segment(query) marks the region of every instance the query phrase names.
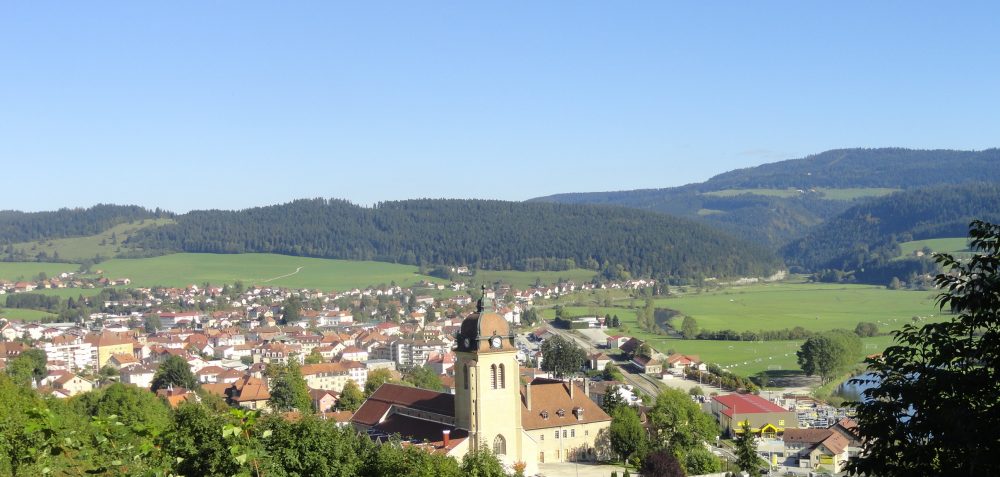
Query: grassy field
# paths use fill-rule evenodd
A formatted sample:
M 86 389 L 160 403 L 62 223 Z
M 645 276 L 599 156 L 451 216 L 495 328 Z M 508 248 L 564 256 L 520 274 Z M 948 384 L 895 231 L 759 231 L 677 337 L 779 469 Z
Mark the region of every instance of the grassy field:
M 534 285 L 536 279 L 541 281 L 541 283 L 550 285 L 557 283 L 561 279 L 570 280 L 577 283 L 588 282 L 597 274 L 592 270 L 580 269 L 574 269 L 563 271 L 541 271 L 533 272 L 511 271 L 478 270 L 474 278 L 475 282 L 484 282 L 491 283 L 499 280 L 507 282 L 518 288 L 525 288 Z
M 970 255 L 969 242 L 967 237 L 956 237 L 954 238 L 944 238 L 919 240 L 900 243 L 901 252 L 900 257 L 914 256 L 915 251 L 928 247 L 933 253 L 948 253 L 959 256 Z
M 779 283 L 727 289 L 723 291 L 684 295 L 674 298 L 660 298 L 655 301 L 656 308 L 670 308 L 695 317 L 700 327 L 705 329 L 762 330 L 788 328 L 797 326 L 816 331 L 838 328 L 852 329 L 860 320 L 880 323 L 880 331 L 897 329 L 916 315 L 930 321 L 942 318 L 934 304 L 934 292 L 893 291 L 880 287 L 856 285 L 794 283 Z M 592 313 L 618 315 L 623 325 L 623 330 L 607 330 L 611 334 L 620 333 L 647 341 L 660 352 L 672 351 L 698 355 L 706 361 L 715 363 L 743 376 L 766 370 L 799 370 L 794 352 L 801 346 L 801 341 L 772 341 L 762 342 L 687 340 L 644 332 L 637 326 L 635 310 L 626 306 L 643 306 L 640 300 L 620 300 L 614 307 L 566 306 L 566 313 L 571 316 Z M 878 353 L 891 343 L 891 336 L 864 338 L 865 354 Z M 554 309 L 544 309 L 540 315 L 554 318 Z
M 28 309 L 5 308 L 0 310 L 0 318 L 4 318 L 12 320 L 30 321 L 34 321 L 46 318 L 54 318 L 56 315 L 43 311 Z
M 100 294 L 102 288 L 92 288 L 88 289 L 84 288 L 63 288 L 61 289 L 41 289 L 33 291 L 31 293 L 49 296 L 57 296 L 61 298 L 76 298 L 80 296 L 91 297 Z
M 334 260 L 267 254 L 197 254 L 182 253 L 144 259 L 119 259 L 103 262 L 93 268 L 101 268 L 106 276 L 113 278 L 131 278 L 133 287 L 166 286 L 184 286 L 208 282 L 219 285 L 241 281 L 248 285 L 272 285 L 280 287 L 340 290 L 395 282 L 401 286 L 409 286 L 422 280 L 439 282 L 443 280 L 417 274 L 417 267 L 379 262 Z
M 853 329 L 859 321 L 876 322 L 883 331 L 900 327 L 914 316 L 926 317 L 940 313 L 934 304 L 937 292 L 890 290 L 877 286 L 833 284 L 786 284 L 782 283 L 729 289 L 719 292 L 687 295 L 677 298 L 660 299 L 655 302 L 657 307 L 674 309 L 685 315 L 694 317 L 701 329 L 715 330 L 730 329 L 737 331 L 782 329 L 798 326 L 811 330 Z
M 877 197 L 888 195 L 897 192 L 902 189 L 886 188 L 843 188 L 839 189 L 825 188 L 817 188 L 816 191 L 820 193 L 825 199 L 832 200 L 852 200 L 860 198 Z
M 815 191 L 825 199 L 834 200 L 852 200 L 860 198 L 885 196 L 901 189 L 881 188 L 816 188 Z M 796 197 L 804 193 L 796 189 L 777 189 L 757 188 L 755 189 L 733 189 L 708 192 L 702 194 L 706 195 L 720 197 L 730 197 L 745 194 L 750 194 L 774 197 L 789 198 Z
M 64 272 L 74 272 L 79 269 L 79 265 L 70 263 L 19 262 L 0 262 L 0 279 L 11 281 L 30 280 L 41 272 L 45 273 L 50 277 L 54 277 Z
M 100 234 L 89 236 L 26 242 L 13 244 L 14 249 L 33 257 L 42 251 L 51 257 L 57 252 L 59 259 L 79 261 L 100 255 L 107 258 L 114 257 L 119 251 L 119 245 L 113 243 L 112 236 L 120 243 L 140 229 L 173 223 L 173 219 L 148 219 L 141 222 L 120 224 Z

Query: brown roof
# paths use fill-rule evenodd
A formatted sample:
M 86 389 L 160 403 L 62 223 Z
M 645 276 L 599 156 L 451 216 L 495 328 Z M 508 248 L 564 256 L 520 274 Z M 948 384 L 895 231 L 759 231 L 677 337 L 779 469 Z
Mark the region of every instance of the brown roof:
M 524 397 L 526 393 L 526 388 L 522 388 L 522 426 L 527 430 L 531 430 L 575 424 L 581 424 L 612 420 L 594 401 L 585 395 L 583 388 L 575 383 L 571 386 L 576 386 L 571 399 L 570 394 L 570 383 L 551 379 L 537 378 L 530 383 L 531 403 L 530 412 L 524 404 Z M 578 420 L 577 411 L 582 411 L 582 415 Z M 563 410 L 563 415 L 559 416 L 558 410 Z M 547 419 L 543 413 L 547 413 Z
M 412 409 L 430 412 L 446 416 L 454 417 L 455 408 L 454 403 L 454 395 L 389 383 L 385 383 L 376 390 L 357 411 L 351 420 L 368 426 L 375 426 L 389 409 L 394 405 Z
M 84 340 L 98 347 L 111 346 L 123 344 L 127 343 L 131 344 L 135 342 L 128 334 L 124 333 L 103 332 L 99 334 L 88 334 Z
M 211 394 L 226 398 L 226 391 L 233 386 L 229 383 L 204 383 L 206 384 L 201 384 L 201 388 L 205 391 Z
M 802 429 L 796 428 L 790 428 L 785 430 L 783 437 L 785 443 L 801 443 L 811 445 L 815 445 L 824 441 L 834 433 L 831 429 L 815 428 Z
M 838 432 L 832 432 L 830 436 L 820 443 L 834 454 L 842 454 L 847 448 L 850 441 Z
M 232 400 L 238 402 L 268 400 L 270 396 L 268 385 L 261 379 L 250 376 L 247 376 L 233 384 L 234 391 L 232 396 Z

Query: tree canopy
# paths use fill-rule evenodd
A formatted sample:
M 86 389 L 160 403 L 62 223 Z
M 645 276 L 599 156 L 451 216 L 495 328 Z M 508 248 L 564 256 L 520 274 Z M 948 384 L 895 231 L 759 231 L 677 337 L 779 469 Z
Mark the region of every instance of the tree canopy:
M 1000 398 L 1000 248 L 1000 225 L 976 220 L 971 223 L 969 235 L 975 254 L 970 260 L 960 261 L 945 253 L 935 257 L 947 272 L 937 275 L 935 282 L 942 291 L 937 300 L 941 310 L 955 314 L 949 321 L 919 325 L 908 324 L 894 333 L 894 344 L 886 349 L 880 357 L 868 359 L 869 373 L 854 382 L 869 385 L 857 406 L 858 432 L 864 443 L 862 453 L 848 464 L 852 472 L 891 477 L 917 475 L 963 476 L 968 475 L 1000 475 L 1000 464 L 995 455 L 1000 446 L 1000 418 L 995 410 Z
M 798 362 L 802 369 L 808 375 L 820 375 L 825 382 L 848 371 L 851 366 L 859 362 L 862 351 L 860 338 L 856 333 L 839 330 L 834 330 L 807 339 L 796 354 Z

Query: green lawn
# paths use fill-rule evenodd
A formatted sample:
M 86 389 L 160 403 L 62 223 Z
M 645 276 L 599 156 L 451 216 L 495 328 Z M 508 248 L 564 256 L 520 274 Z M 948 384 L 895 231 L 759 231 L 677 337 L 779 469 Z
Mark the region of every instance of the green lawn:
M 853 329 L 859 321 L 875 322 L 884 331 L 900 327 L 914 316 L 927 316 L 940 314 L 934 303 L 937 293 L 886 289 L 878 286 L 833 284 L 788 284 L 782 283 L 729 289 L 719 292 L 686 295 L 681 297 L 655 300 L 658 308 L 671 308 L 696 319 L 700 328 L 711 330 L 731 329 L 736 331 L 781 329 L 799 326 L 810 330 Z
M 341 290 L 372 285 L 389 284 L 394 281 L 401 286 L 409 286 L 424 279 L 434 282 L 444 282 L 439 279 L 419 275 L 415 266 L 366 261 L 351 261 L 298 257 L 269 254 L 198 254 L 183 253 L 144 259 L 117 259 L 103 262 L 94 267 L 102 269 L 108 278 L 131 278 L 133 287 L 170 286 L 178 287 L 207 282 L 220 285 L 242 280 L 246 285 L 272 285 L 280 287 L 332 290 Z
M 74 272 L 79 269 L 79 265 L 70 263 L 19 262 L 0 262 L 0 279 L 4 279 L 9 281 L 30 280 L 41 272 L 45 273 L 50 277 L 55 277 L 64 272 Z
M 112 242 L 112 234 L 119 244 L 140 229 L 173 223 L 173 219 L 147 219 L 141 223 L 137 221 L 131 224 L 126 223 L 118 225 L 99 234 L 90 236 L 56 239 L 17 243 L 12 245 L 16 251 L 22 251 L 28 255 L 34 257 L 40 252 L 44 252 L 51 257 L 57 252 L 60 259 L 79 261 L 92 258 L 98 255 L 108 258 L 116 256 L 119 252 L 119 245 Z
M 4 308 L 0 310 L 0 318 L 4 318 L 12 320 L 30 321 L 34 321 L 46 318 L 54 318 L 56 315 L 43 311 L 28 309 Z
M 534 272 L 510 271 L 478 270 L 473 281 L 491 283 L 497 281 L 504 281 L 511 284 L 517 288 L 526 288 L 534 285 L 536 279 L 547 285 L 554 285 L 561 279 L 574 281 L 578 284 L 591 281 L 596 274 L 593 270 L 579 269 L 574 269 L 563 271 L 538 271 Z

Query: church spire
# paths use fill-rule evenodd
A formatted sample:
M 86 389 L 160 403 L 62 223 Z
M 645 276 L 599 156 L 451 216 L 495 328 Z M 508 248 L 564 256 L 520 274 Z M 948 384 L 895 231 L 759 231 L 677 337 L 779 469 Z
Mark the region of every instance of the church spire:
M 487 306 L 486 288 L 484 283 L 481 288 L 481 296 L 477 303 L 477 307 L 476 312 L 481 314 L 485 311 Z M 492 300 L 490 300 L 489 307 L 493 308 Z

